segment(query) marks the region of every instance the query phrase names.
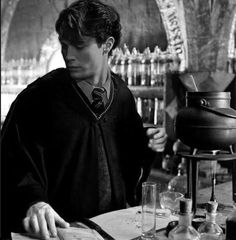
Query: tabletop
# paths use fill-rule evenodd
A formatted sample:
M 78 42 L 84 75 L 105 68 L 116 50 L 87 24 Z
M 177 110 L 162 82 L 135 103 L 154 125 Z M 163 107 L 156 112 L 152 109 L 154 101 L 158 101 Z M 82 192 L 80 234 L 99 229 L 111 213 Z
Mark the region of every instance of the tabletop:
M 104 231 L 117 240 L 133 240 L 137 239 L 141 234 L 141 206 L 136 206 L 138 207 L 134 207 L 111 212 L 104 214 L 91 218 L 92 221 L 101 227 Z M 220 210 L 219 217 L 219 223 L 224 224 L 226 216 L 232 209 L 232 182 L 228 182 L 222 184 L 216 185 L 216 197 L 218 202 L 224 204 L 224 208 Z M 73 240 L 82 238 L 78 238 L 81 234 L 94 236 L 86 239 L 103 239 L 90 229 L 69 228 L 70 229 L 64 230 L 60 230 L 63 236 L 69 236 L 69 238 L 64 237 L 63 239 L 68 239 Z M 169 210 L 158 209 L 157 212 L 158 213 L 156 219 L 156 230 L 162 229 L 166 227 L 170 221 L 174 221 L 178 219 L 178 217 L 172 215 L 167 212 Z M 211 188 L 207 188 L 205 189 L 200 189 L 198 193 L 198 197 L 197 202 L 200 204 L 209 201 L 211 190 Z M 30 240 L 37 239 L 32 236 L 27 236 L 22 234 L 16 233 L 12 233 L 12 240 Z M 159 239 L 161 240 L 168 239 L 162 234 L 166 231 L 161 231 Z M 51 238 L 51 240 L 57 240 L 60 238 Z M 164 214 L 166 216 L 160 216 Z
M 99 226 L 108 234 L 115 240 L 134 240 L 139 238 L 141 234 L 141 206 L 134 207 L 115 211 L 114 211 L 103 214 L 90 219 L 91 221 L 95 223 Z M 67 229 L 59 229 L 58 238 L 51 238 L 51 240 L 67 240 L 83 239 L 106 240 L 109 238 L 102 238 L 100 235 L 89 229 L 71 227 Z M 171 215 L 169 210 L 163 209 L 157 209 L 156 222 L 156 230 L 161 230 L 165 228 L 169 222 L 177 220 L 177 216 Z M 34 236 L 16 233 L 12 233 L 12 240 L 35 240 Z M 81 238 L 82 235 L 87 237 L 85 238 Z M 166 239 L 164 235 L 163 233 L 163 239 Z
M 141 206 L 129 208 L 100 215 L 91 219 L 93 221 L 99 225 L 109 234 L 115 239 L 120 240 L 129 240 L 137 238 L 141 235 Z M 158 209 L 157 208 L 156 225 L 156 230 L 162 229 L 166 227 L 170 221 L 174 221 L 178 219 L 177 217 L 170 214 L 168 210 Z

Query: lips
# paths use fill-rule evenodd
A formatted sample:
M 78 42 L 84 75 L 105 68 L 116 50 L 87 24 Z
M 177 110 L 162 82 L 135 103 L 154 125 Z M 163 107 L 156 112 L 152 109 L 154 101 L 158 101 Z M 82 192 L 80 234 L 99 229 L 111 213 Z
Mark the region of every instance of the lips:
M 79 66 L 66 66 L 69 68 L 82 68 Z
M 83 67 L 75 66 L 68 66 L 66 67 L 70 70 L 81 70 L 82 68 Z

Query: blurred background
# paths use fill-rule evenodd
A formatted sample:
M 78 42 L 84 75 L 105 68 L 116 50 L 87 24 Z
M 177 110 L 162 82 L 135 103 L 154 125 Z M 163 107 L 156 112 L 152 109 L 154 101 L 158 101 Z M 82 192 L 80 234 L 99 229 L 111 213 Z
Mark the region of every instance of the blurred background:
M 122 26 L 122 41 L 109 60 L 112 70 L 121 76 L 130 88 L 135 98 L 138 111 L 146 126 L 152 125 L 165 127 L 168 134 L 168 143 L 164 153 L 157 155 L 157 160 L 154 164 L 151 176 L 167 183 L 177 173 L 178 165 L 182 160 L 175 156 L 176 150 L 173 146 L 179 146 L 174 132 L 174 119 L 179 109 L 185 105 L 185 92 L 189 90 L 193 91 L 194 86 L 189 83 L 190 75 L 195 79 L 196 84 L 200 91 L 231 91 L 231 106 L 236 109 L 236 85 L 235 81 L 236 65 L 236 0 L 116 0 L 102 0 L 116 8 L 120 14 Z M 7 113 L 12 102 L 21 91 L 29 84 L 47 72 L 59 67 L 65 67 L 60 51 L 60 47 L 54 25 L 60 11 L 74 0 L 1 0 L 1 125 L 4 121 Z M 230 166 L 218 165 L 218 182 L 224 182 L 229 178 Z M 203 178 L 202 185 L 207 184 L 209 169 L 204 165 L 201 169 Z

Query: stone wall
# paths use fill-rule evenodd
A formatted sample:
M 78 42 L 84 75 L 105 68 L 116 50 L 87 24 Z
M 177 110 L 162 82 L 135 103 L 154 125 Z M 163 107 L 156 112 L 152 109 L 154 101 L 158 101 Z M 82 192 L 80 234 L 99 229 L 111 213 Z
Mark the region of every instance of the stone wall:
M 222 0 L 207 1 L 195 0 L 183 0 L 184 5 L 186 26 L 187 36 L 189 63 L 189 70 L 198 71 L 204 71 L 208 70 L 213 71 L 226 71 L 227 67 L 227 61 L 228 45 L 231 28 L 234 14 L 236 14 L 236 1 Z
M 10 26 L 8 39 L 6 49 L 6 55 L 5 59 L 8 61 L 12 59 L 19 59 L 21 58 L 28 59 L 36 57 L 37 59 L 39 56 L 40 50 L 44 42 L 50 35 L 54 29 L 54 24 L 57 14 L 56 10 L 51 6 L 47 0 L 20 0 L 18 4 Z
M 41 46 L 54 30 L 54 24 L 57 18 L 59 12 L 67 2 L 67 4 L 74 1 L 58 0 L 54 1 L 44 0 L 20 0 L 15 10 L 15 13 L 10 24 L 8 40 L 6 47 L 6 55 L 5 59 L 8 61 L 12 59 L 39 57 Z M 123 38 L 121 44 L 125 43 L 132 47 L 136 47 L 142 51 L 145 47 L 149 46 L 152 50 L 157 44 L 163 51 L 167 46 L 166 36 L 159 11 L 155 0 L 102 0 L 116 7 L 121 16 L 121 22 L 123 26 L 122 32 Z M 54 6 L 49 2 L 55 2 Z
M 185 22 L 186 27 L 188 51 L 189 71 L 203 71 L 207 70 L 216 71 L 226 71 L 228 45 L 229 35 L 231 30 L 233 18 L 236 11 L 236 2 L 233 0 L 216 0 L 212 1 L 190 0 L 183 0 Z M 6 51 L 5 60 L 39 57 L 41 46 L 54 30 L 54 24 L 61 9 L 74 0 L 19 0 L 8 31 L 8 39 L 6 45 Z M 130 48 L 136 47 L 142 51 L 147 45 L 152 49 L 157 45 L 164 51 L 167 46 L 167 40 L 159 9 L 155 0 L 102 0 L 112 5 L 117 9 L 121 16 L 121 20 L 123 27 L 122 31 L 123 37 L 121 44 L 126 43 Z M 4 3 L 9 0 L 1 0 L 2 13 L 2 17 L 4 17 Z M 53 2 L 54 6 L 50 3 Z

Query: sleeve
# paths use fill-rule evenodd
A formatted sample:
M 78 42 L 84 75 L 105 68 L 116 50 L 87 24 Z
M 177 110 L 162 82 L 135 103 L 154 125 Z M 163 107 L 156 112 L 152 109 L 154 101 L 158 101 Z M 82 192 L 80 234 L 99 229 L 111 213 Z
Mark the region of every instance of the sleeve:
M 12 231 L 20 229 L 22 224 L 22 219 L 25 217 L 27 209 L 34 203 L 40 201 L 48 202 L 47 195 L 47 180 L 44 160 L 45 148 L 40 134 L 42 128 L 39 124 L 39 114 L 36 114 L 36 109 L 29 107 L 31 101 L 27 101 L 25 105 L 20 103 L 18 96 L 17 98 L 11 106 L 2 128 L 1 154 L 2 158 L 2 195 L 4 195 L 2 203 L 2 211 L 3 232 Z
M 127 161 L 132 161 L 132 178 L 130 173 L 128 172 L 129 180 L 134 187 L 134 199 L 133 203 L 129 202 L 130 205 L 135 205 L 140 203 L 141 195 L 141 191 L 142 183 L 147 180 L 150 173 L 151 167 L 156 155 L 157 154 L 148 147 L 148 138 L 146 134 L 146 130 L 143 126 L 142 120 L 136 109 L 135 101 L 132 93 L 130 93 L 129 100 L 128 121 L 128 127 L 127 132 L 129 132 L 129 137 L 127 137 L 128 142 L 126 144 L 128 147 L 127 153 L 128 151 Z M 128 190 L 131 192 L 133 191 Z M 132 200 L 132 195 L 131 198 Z

